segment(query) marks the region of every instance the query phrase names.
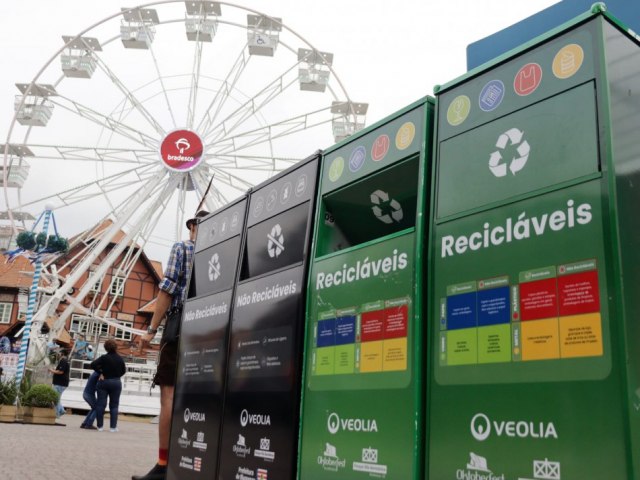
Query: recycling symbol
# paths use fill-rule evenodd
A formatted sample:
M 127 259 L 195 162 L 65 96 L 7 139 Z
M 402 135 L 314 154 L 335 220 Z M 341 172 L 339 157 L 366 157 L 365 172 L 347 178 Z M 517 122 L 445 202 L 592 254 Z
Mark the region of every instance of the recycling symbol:
M 213 282 L 217 280 L 221 276 L 221 271 L 219 259 L 219 255 L 215 252 L 208 263 L 208 274 L 209 280 Z
M 400 203 L 394 199 L 389 199 L 389 194 L 381 190 L 376 190 L 369 196 L 373 205 L 372 210 L 375 216 L 382 222 L 386 224 L 391 224 L 394 222 L 400 222 L 403 218 L 403 212 Z M 388 204 L 389 208 L 386 211 L 390 213 L 383 213 L 383 209 L 379 206 L 383 204 Z
M 503 177 L 507 175 L 507 167 L 513 175 L 523 169 L 527 162 L 530 151 L 530 146 L 527 141 L 522 139 L 525 133 L 516 128 L 512 128 L 499 136 L 496 146 L 499 150 L 494 151 L 490 156 L 489 163 L 489 167 L 494 176 L 499 177 Z M 508 143 L 513 146 L 517 145 L 516 150 L 519 156 L 516 159 L 515 155 L 508 164 L 504 162 L 500 151 L 506 148 Z
M 267 250 L 270 258 L 277 258 L 284 250 L 284 238 L 281 227 L 278 223 L 272 229 L 269 235 L 267 235 L 268 241 Z

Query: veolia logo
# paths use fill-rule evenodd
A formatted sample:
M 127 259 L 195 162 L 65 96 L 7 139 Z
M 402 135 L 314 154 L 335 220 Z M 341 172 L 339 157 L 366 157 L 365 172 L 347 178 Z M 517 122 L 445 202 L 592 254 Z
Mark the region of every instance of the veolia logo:
M 504 436 L 512 438 L 522 438 L 545 439 L 551 438 L 558 439 L 557 432 L 555 426 L 552 422 L 538 422 L 518 420 L 509 420 L 491 421 L 488 416 L 482 413 L 478 413 L 472 417 L 470 424 L 471 435 L 478 441 L 485 441 L 494 431 L 496 436 L 500 437 Z
M 270 415 L 266 414 L 250 414 L 247 409 L 243 409 L 240 415 L 240 423 L 242 427 L 246 427 L 248 425 L 257 425 L 270 426 L 271 424 Z
M 328 418 L 327 425 L 328 429 L 331 434 L 334 434 L 338 432 L 339 428 L 339 421 L 340 423 L 339 416 L 335 413 L 331 413 Z
M 188 424 L 189 421 L 202 422 L 206 420 L 205 413 L 197 412 L 191 412 L 188 407 L 184 411 L 183 416 L 184 422 Z
M 328 416 L 327 423 L 327 428 L 330 434 L 335 434 L 340 430 L 354 432 L 378 432 L 377 423 L 375 419 L 362 419 L 340 418 L 338 414 L 333 412 Z
M 173 171 L 184 172 L 191 171 L 199 165 L 203 158 L 204 150 L 203 143 L 199 136 L 193 131 L 183 129 L 170 132 L 163 140 L 160 148 L 161 160 L 166 168 Z
M 471 431 L 474 438 L 479 441 L 483 441 L 487 439 L 491 432 L 491 427 L 489 419 L 486 415 L 479 413 L 474 416 L 471 421 Z

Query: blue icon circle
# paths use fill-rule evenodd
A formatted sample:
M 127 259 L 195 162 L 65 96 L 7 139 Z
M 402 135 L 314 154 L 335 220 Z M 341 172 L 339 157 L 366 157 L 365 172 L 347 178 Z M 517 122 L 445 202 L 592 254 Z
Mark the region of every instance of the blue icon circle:
M 503 82 L 499 80 L 490 80 L 483 88 L 479 96 L 479 106 L 482 111 L 489 112 L 495 110 L 503 101 L 506 89 Z
M 352 152 L 349 159 L 349 168 L 351 172 L 356 172 L 361 169 L 365 162 L 366 158 L 366 150 L 364 146 L 357 146 Z

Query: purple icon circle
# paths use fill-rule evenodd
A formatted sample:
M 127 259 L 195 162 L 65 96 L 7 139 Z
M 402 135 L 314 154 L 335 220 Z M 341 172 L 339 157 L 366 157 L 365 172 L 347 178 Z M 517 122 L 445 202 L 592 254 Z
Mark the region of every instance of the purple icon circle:
M 499 80 L 490 80 L 483 88 L 479 96 L 479 106 L 482 111 L 489 112 L 495 110 L 503 101 L 505 93 L 504 83 Z

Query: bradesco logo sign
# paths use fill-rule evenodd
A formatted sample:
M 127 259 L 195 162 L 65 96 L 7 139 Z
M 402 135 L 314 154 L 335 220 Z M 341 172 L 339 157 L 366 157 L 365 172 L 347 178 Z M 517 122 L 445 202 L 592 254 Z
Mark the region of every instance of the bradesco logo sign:
M 203 158 L 204 150 L 203 143 L 199 136 L 194 132 L 189 130 L 176 130 L 169 133 L 162 142 L 160 150 L 161 160 L 166 168 L 173 171 L 184 172 L 191 171 L 199 165 Z
M 470 424 L 470 430 L 473 437 L 479 441 L 485 441 L 492 435 L 499 437 L 542 439 L 558 439 L 558 435 L 555 426 L 552 422 L 517 420 L 491 420 L 485 413 L 478 413 L 472 417 Z

